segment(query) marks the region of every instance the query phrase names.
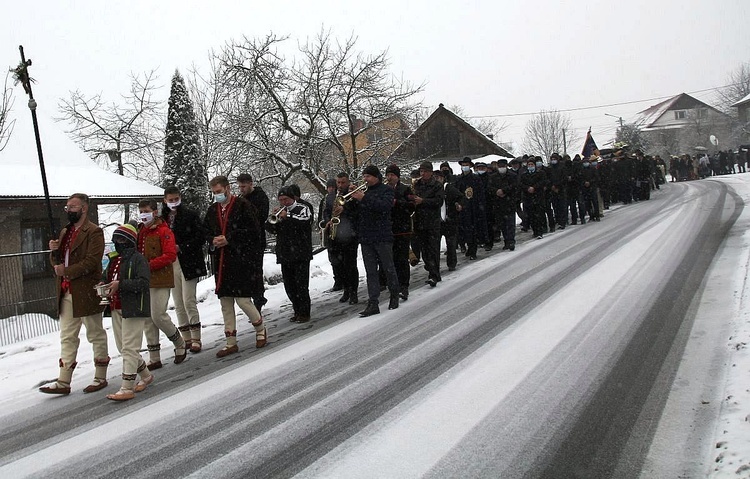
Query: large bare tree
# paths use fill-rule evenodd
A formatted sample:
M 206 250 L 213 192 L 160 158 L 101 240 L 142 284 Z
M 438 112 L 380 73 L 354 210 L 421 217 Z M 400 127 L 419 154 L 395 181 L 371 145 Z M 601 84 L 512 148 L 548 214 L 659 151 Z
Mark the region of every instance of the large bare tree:
M 132 75 L 130 92 L 122 96 L 121 103 L 105 103 L 100 93 L 88 97 L 79 91 L 72 91 L 68 99 L 62 99 L 59 108 L 62 115 L 58 120 L 66 121 L 72 126 L 68 132 L 87 154 L 105 168 L 117 169 L 119 173 L 148 181 L 157 185 L 163 161 L 163 147 L 165 118 L 163 104 L 153 99 L 154 94 L 159 88 L 155 83 L 157 79 L 155 72 L 151 71 L 142 75 Z
M 731 114 L 736 115 L 737 111 L 730 106 L 750 94 L 750 62 L 746 62 L 741 64 L 727 75 L 726 86 L 716 90 L 719 108 Z
M 339 42 L 328 32 L 323 32 L 299 45 L 289 58 L 289 38 L 273 34 L 229 43 L 220 55 L 221 73 L 215 77 L 221 81 L 216 86 L 226 91 L 214 93 L 218 106 L 218 117 L 211 117 L 217 145 L 221 145 L 216 163 L 232 169 L 241 168 L 252 170 L 260 181 L 273 179 L 283 184 L 293 178 L 306 178 L 318 191 L 325 192 L 325 180 L 339 170 L 357 173 L 364 164 L 384 161 L 386 145 L 399 135 L 403 138 L 404 121 L 386 122 L 391 118 L 411 118 L 418 103 L 414 99 L 422 89 L 392 75 L 386 51 L 370 55 L 357 51 L 355 36 Z
M 557 110 L 543 110 L 528 121 L 525 128 L 525 136 L 523 146 L 525 152 L 531 154 L 538 155 L 547 160 L 553 153 L 563 153 L 568 145 L 574 145 L 580 143 L 581 135 L 571 128 L 571 120 L 569 116 Z
M 13 131 L 15 120 L 11 120 L 9 115 L 14 103 L 12 88 L 8 86 L 8 80 L 10 76 L 10 72 L 8 72 L 5 77 L 0 98 L 0 151 L 2 151 L 6 146 Z

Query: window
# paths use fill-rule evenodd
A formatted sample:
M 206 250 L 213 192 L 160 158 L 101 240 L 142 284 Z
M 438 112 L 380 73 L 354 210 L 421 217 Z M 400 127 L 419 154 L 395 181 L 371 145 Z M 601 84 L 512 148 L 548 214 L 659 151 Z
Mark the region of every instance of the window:
M 675 110 L 674 113 L 674 119 L 677 120 L 681 120 L 686 118 L 687 117 L 687 113 L 686 110 Z
M 48 254 L 40 251 L 48 250 L 45 244 L 45 239 L 48 235 L 48 229 L 42 226 L 36 225 L 30 225 L 28 226 L 22 226 L 21 232 L 22 248 L 22 252 L 40 252 L 36 254 L 23 256 L 22 270 L 24 277 L 33 275 L 42 274 L 47 271 L 48 261 Z

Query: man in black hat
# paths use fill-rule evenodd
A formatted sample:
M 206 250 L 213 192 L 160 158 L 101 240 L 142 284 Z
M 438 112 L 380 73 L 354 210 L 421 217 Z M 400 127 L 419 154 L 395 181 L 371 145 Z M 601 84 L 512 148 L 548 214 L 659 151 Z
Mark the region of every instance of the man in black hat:
M 493 210 L 494 215 L 503 237 L 504 245 L 503 249 L 513 251 L 515 247 L 515 211 L 518 186 L 518 180 L 515 173 L 507 167 L 508 162 L 505 158 L 498 160 L 498 173 L 490 176 L 488 187 L 488 192 L 492 200 L 490 206 Z
M 400 182 L 400 170 L 397 165 L 391 164 L 386 169 L 386 184 L 394 190 L 394 202 L 391 212 L 393 240 L 393 260 L 400 286 L 399 296 L 404 300 L 408 300 L 410 279 L 409 251 L 411 240 L 413 234 L 412 227 L 414 208 L 415 204 L 408 199 L 413 193 L 411 187 Z M 381 270 L 381 284 L 386 284 L 386 278 L 383 270 Z
M 433 177 L 433 168 L 431 162 L 425 161 L 419 166 L 420 179 L 416 181 L 414 188 L 414 194 L 411 199 L 415 205 L 415 234 L 424 263 L 424 267 L 428 272 L 428 280 L 425 282 L 434 288 L 441 279 L 439 265 L 440 239 L 440 209 L 443 204 L 444 194 L 443 188 Z
M 546 222 L 545 213 L 545 205 L 544 190 L 546 183 L 546 176 L 543 171 L 538 171 L 536 167 L 536 162 L 533 157 L 529 157 L 525 173 L 521 175 L 521 186 L 523 195 L 524 209 L 528 216 L 529 223 L 534 235 L 538 239 L 542 239 Z
M 452 184 L 447 182 L 445 173 L 441 170 L 434 170 L 433 177 L 443 186 L 445 198 L 440 212 L 441 220 L 440 234 L 445 237 L 446 243 L 446 260 L 449 271 L 455 271 L 457 264 L 458 222 L 459 214 L 463 207 L 465 198 L 461 192 Z
M 368 165 L 363 171 L 363 179 L 367 185 L 367 191 L 358 190 L 353 192 L 351 197 L 359 203 L 359 214 L 357 228 L 358 237 L 361 248 L 366 271 L 368 295 L 368 302 L 366 308 L 358 314 L 363 317 L 379 314 L 379 298 L 380 294 L 379 267 L 385 272 L 390 296 L 389 309 L 396 309 L 399 305 L 399 281 L 393 261 L 393 239 L 391 213 L 395 197 L 393 188 L 383 184 L 381 173 L 375 165 Z
M 478 175 L 474 174 L 471 169 L 474 165 L 470 157 L 465 157 L 459 163 L 462 170 L 461 175 L 456 178 L 455 185 L 465 198 L 465 204 L 459 215 L 460 224 L 459 233 L 459 241 L 466 244 L 466 250 L 465 255 L 471 260 L 476 260 L 478 243 L 484 243 L 487 239 L 485 210 L 486 204 L 486 196 L 484 184 Z
M 547 193 L 547 197 L 548 209 L 551 209 L 553 214 L 549 224 L 550 232 L 554 232 L 556 227 L 560 229 L 565 229 L 567 222 L 567 175 L 558 153 L 553 153 L 550 157 L 549 166 L 546 170 L 549 189 Z

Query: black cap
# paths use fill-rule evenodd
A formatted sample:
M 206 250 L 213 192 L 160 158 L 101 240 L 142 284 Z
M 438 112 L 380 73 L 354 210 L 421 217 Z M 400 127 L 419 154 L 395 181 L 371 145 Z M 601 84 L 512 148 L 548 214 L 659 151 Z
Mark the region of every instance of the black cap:
M 380 171 L 377 166 L 371 164 L 364 168 L 362 175 L 366 174 L 380 178 L 382 178 Z
M 463 166 L 467 165 L 473 167 L 474 165 L 470 157 L 464 157 L 463 159 L 459 161 L 459 163 L 462 167 Z
M 423 171 L 428 171 L 432 172 L 433 171 L 433 167 L 431 162 L 425 161 L 420 164 L 419 169 L 420 171 L 425 170 Z
M 400 169 L 396 164 L 392 164 L 387 167 L 385 171 L 386 175 L 390 173 L 395 175 L 400 178 L 401 176 Z

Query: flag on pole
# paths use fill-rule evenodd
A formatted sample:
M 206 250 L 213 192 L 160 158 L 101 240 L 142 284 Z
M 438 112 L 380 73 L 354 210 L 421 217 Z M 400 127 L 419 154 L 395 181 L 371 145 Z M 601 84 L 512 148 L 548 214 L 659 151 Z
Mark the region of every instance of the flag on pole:
M 591 129 L 589 129 L 587 133 L 586 137 L 581 156 L 584 158 L 592 156 L 599 156 L 599 150 L 591 134 Z

